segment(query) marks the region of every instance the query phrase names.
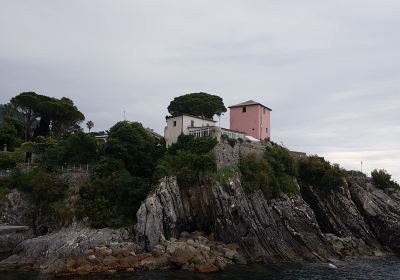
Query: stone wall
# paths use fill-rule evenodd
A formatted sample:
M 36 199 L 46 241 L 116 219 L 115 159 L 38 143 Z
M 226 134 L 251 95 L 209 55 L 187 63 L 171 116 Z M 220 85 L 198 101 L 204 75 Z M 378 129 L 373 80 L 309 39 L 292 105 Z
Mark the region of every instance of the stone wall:
M 222 141 L 217 144 L 214 150 L 216 156 L 217 164 L 217 168 L 219 169 L 223 167 L 234 165 L 238 165 L 241 157 L 251 154 L 255 154 L 261 157 L 263 156 L 266 148 L 265 144 L 259 142 L 251 143 L 245 142 L 241 143 L 237 142 L 233 147 L 226 141 Z

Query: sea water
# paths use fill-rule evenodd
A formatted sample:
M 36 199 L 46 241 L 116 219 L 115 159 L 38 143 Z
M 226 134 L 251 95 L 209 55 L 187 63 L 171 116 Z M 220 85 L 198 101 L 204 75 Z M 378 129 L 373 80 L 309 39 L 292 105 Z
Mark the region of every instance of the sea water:
M 234 266 L 224 272 L 205 274 L 194 273 L 177 270 L 159 271 L 145 271 L 130 273 L 102 274 L 80 277 L 66 277 L 60 279 L 79 280 L 109 280 L 113 279 L 122 280 L 226 280 L 244 279 L 253 280 L 290 280 L 309 280 L 320 279 L 329 280 L 333 279 L 362 280 L 366 279 L 383 280 L 389 280 L 400 279 L 400 258 L 393 256 L 386 256 L 384 257 L 360 257 L 348 258 L 344 261 L 337 261 L 333 263 L 336 268 L 328 264 L 314 263 L 274 265 L 255 264 L 240 266 Z M 0 280 L 27 280 L 46 279 L 36 274 L 16 272 L 8 271 L 10 272 L 0 272 Z

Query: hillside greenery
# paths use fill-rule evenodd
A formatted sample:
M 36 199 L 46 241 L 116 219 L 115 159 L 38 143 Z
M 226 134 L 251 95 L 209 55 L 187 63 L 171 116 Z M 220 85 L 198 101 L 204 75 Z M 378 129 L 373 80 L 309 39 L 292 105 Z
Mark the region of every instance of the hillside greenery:
M 212 150 L 217 143 L 218 143 L 216 139 L 211 137 L 195 138 L 194 136 L 186 135 L 180 135 L 177 142 L 169 147 L 165 155 L 158 164 L 156 171 L 156 177 L 171 176 L 176 176 L 178 185 L 183 188 L 202 185 L 210 181 L 210 177 L 212 173 L 216 172 L 217 166 L 215 157 Z
M 250 154 L 241 158 L 240 165 L 240 170 L 242 178 L 242 182 L 243 186 L 247 192 L 252 192 L 257 189 L 261 190 L 267 199 L 272 199 L 280 197 L 283 194 L 292 195 L 299 192 L 299 187 L 296 180 L 297 172 L 297 168 L 294 160 L 286 148 L 275 143 L 269 141 L 263 158 L 254 154 Z
M 400 185 L 392 179 L 392 177 L 386 170 L 382 169 L 379 170 L 375 169 L 371 172 L 371 176 L 374 182 L 375 186 L 379 188 L 384 190 L 387 189 L 391 189 L 389 188 L 400 190 Z
M 314 187 L 323 194 L 327 194 L 332 191 L 338 191 L 340 187 L 344 184 L 344 179 L 347 175 L 344 169 L 343 169 L 337 164 L 332 164 L 328 161 L 321 157 L 315 155 L 302 158 L 298 160 L 298 166 L 299 178 L 301 182 L 310 185 Z
M 71 221 L 72 219 L 72 212 L 66 205 L 65 200 L 67 196 L 68 185 L 64 181 L 64 180 L 55 174 L 43 171 L 43 170 L 38 169 L 30 173 L 23 173 L 16 170 L 8 177 L 0 177 L 0 195 L 5 195 L 13 189 L 17 189 L 27 194 L 31 201 L 33 206 L 33 211 L 32 215 L 36 217 L 41 217 L 46 216 L 54 222 L 62 225 Z
M 130 225 L 134 223 L 135 219 L 135 215 L 141 203 L 152 188 L 155 182 L 154 177 L 156 165 L 159 159 L 163 154 L 165 149 L 163 144 L 148 133 L 141 124 L 124 121 L 116 124 L 110 129 L 109 138 L 99 154 L 99 160 L 95 166 L 95 173 L 91 180 L 85 184 L 80 189 L 80 199 L 77 204 L 77 213 L 80 218 L 88 217 L 93 227 L 117 227 Z

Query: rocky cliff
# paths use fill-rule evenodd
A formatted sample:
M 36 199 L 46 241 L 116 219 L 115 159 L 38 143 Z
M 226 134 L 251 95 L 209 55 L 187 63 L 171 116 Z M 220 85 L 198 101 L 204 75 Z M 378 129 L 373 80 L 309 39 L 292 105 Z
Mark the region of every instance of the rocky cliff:
M 238 243 L 246 257 L 253 260 L 262 259 L 269 262 L 280 262 L 310 260 L 308 261 L 324 260 L 338 256 L 327 242 L 321 232 L 313 212 L 300 196 L 271 201 L 266 201 L 260 191 L 247 195 L 241 186 L 239 177 L 235 176 L 228 182 L 199 187 L 194 189 L 180 190 L 173 178 L 165 178 L 153 195 L 149 196 L 138 211 L 137 215 L 136 236 L 139 246 L 143 250 L 150 250 L 164 238 L 178 237 L 180 231 L 200 230 L 214 235 L 215 239 L 228 243 Z
M 180 189 L 173 178 L 164 178 L 155 192 L 148 197 L 137 213 L 136 239 L 141 250 L 151 250 L 160 240 L 178 236 L 182 230 L 200 230 L 213 234 L 216 239 L 228 243 L 233 242 L 239 244 L 242 251 L 249 259 L 271 262 L 300 261 L 305 260 L 326 260 L 348 255 L 379 255 L 385 250 L 398 252 L 400 219 L 399 214 L 400 201 L 398 192 L 387 194 L 373 186 L 370 178 L 351 178 L 337 191 L 322 195 L 313 186 L 301 185 L 301 195 L 267 201 L 259 190 L 251 194 L 245 193 L 241 185 L 240 178 L 238 174 L 225 182 L 217 182 L 204 186 L 186 189 Z M 221 142 L 216 148 L 218 167 L 237 164 L 241 156 L 253 152 L 259 155 L 262 151 L 258 144 L 253 150 L 249 144 L 230 146 Z
M 173 177 L 166 177 L 145 200 L 136 214 L 137 224 L 130 234 L 124 229 L 113 231 L 108 229 L 97 231 L 86 227 L 65 229 L 44 236 L 26 240 L 20 243 L 14 251 L 14 256 L 4 261 L 3 265 L 17 264 L 22 267 L 26 262 L 35 267 L 31 260 L 41 260 L 41 267 L 48 268 L 57 267 L 62 270 L 68 268 L 72 258 L 78 258 L 80 262 L 70 266 L 70 271 L 98 271 L 104 269 L 158 268 L 177 265 L 176 260 L 185 259 L 185 263 L 179 262 L 179 267 L 200 270 L 198 265 L 206 265 L 200 269 L 211 270 L 222 269 L 222 263 L 231 263 L 242 259 L 236 256 L 244 255 L 248 260 L 270 262 L 328 261 L 350 255 L 379 255 L 385 252 L 400 252 L 400 192 L 386 193 L 374 187 L 370 178 L 351 178 L 336 192 L 321 194 L 314 186 L 301 185 L 299 194 L 292 197 L 285 196 L 274 200 L 266 200 L 261 191 L 246 193 L 241 184 L 240 176 L 236 174 L 229 179 L 211 182 L 200 187 L 180 188 Z M 248 144 L 232 146 L 222 143 L 216 147 L 217 160 L 219 168 L 237 163 L 242 155 L 254 151 L 258 154 L 263 153 L 260 147 L 251 148 Z M 113 251 L 108 255 L 114 258 L 114 266 L 104 263 L 109 261 L 99 248 L 123 247 L 127 244 L 127 253 L 134 245 L 136 257 L 121 255 Z M 204 238 L 191 237 L 187 232 L 203 232 Z M 3 207 L 1 217 L 9 217 L 10 209 Z M 177 255 L 171 247 L 180 247 Z M 95 268 L 89 266 L 88 261 L 99 266 Z M 238 251 L 224 255 L 233 248 Z M 232 244 L 227 247 L 220 247 L 224 244 Z

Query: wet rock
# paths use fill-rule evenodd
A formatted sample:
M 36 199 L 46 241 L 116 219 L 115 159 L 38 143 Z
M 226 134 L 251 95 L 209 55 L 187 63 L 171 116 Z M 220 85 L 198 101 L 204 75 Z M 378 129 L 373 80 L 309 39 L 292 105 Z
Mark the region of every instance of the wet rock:
M 374 187 L 372 180 L 369 178 L 364 178 L 363 177 L 350 179 L 350 191 L 352 199 L 360 212 L 376 237 L 383 245 L 391 249 L 397 253 L 400 253 L 400 192 L 397 191 L 385 193 L 384 191 Z
M 179 266 L 181 266 L 187 263 L 195 256 L 196 252 L 195 248 L 194 248 L 191 246 L 182 246 L 184 247 L 179 247 L 175 249 L 170 259 L 171 262 Z
M 200 265 L 196 265 L 195 268 L 198 272 L 205 273 L 215 272 L 219 271 L 219 269 L 216 265 L 212 264 L 198 264 Z

